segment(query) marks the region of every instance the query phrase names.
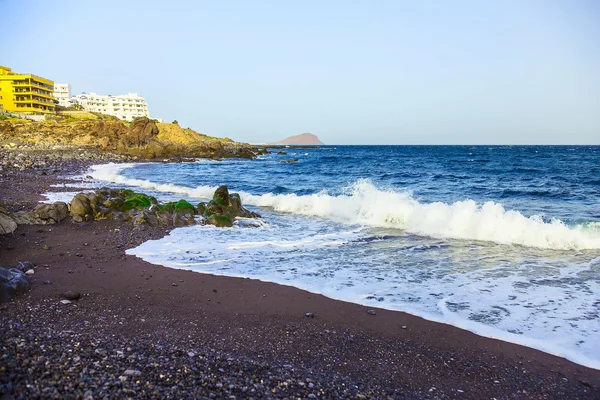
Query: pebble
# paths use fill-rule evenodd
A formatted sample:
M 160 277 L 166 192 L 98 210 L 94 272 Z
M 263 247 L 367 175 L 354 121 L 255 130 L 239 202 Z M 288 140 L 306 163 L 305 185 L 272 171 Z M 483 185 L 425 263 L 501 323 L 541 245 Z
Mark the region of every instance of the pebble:
M 26 274 L 28 275 L 32 275 L 36 272 L 32 269 L 30 269 L 26 271 Z
M 368 310 L 367 313 L 371 315 L 376 315 L 376 311 L 374 310 Z
M 128 376 L 139 376 L 142 374 L 141 371 L 132 369 L 128 369 L 123 372 L 123 375 Z
M 172 285 L 173 286 L 178 286 L 177 283 L 173 282 Z
M 402 326 L 402 329 L 407 329 L 407 326 Z
M 306 312 L 308 313 L 305 313 L 306 318 L 307 317 L 314 318 L 314 314 L 310 312 Z
M 72 302 L 69 300 L 64 299 L 60 301 L 60 303 L 65 304 L 69 304 Z
M 68 300 L 78 300 L 81 296 L 82 295 L 78 292 L 70 290 L 68 290 L 62 294 L 62 298 L 63 297 Z
M 47 280 L 45 280 L 41 282 L 46 285 L 51 284 L 51 281 Z

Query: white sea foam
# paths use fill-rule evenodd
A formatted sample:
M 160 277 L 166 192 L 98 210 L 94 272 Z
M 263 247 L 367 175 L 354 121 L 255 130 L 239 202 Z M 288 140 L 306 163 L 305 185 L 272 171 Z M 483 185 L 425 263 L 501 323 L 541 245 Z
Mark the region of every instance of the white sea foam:
M 270 193 L 259 195 L 240 192 L 244 204 L 271 208 L 279 212 L 322 217 L 338 222 L 368 226 L 401 229 L 408 233 L 430 237 L 482 241 L 549 249 L 600 249 L 600 231 L 583 226 L 570 227 L 557 219 L 546 222 L 539 216 L 528 217 L 517 211 L 505 209 L 502 204 L 491 202 L 479 204 L 472 200 L 459 201 L 449 204 L 440 202 L 430 203 L 418 202 L 409 191 L 377 188 L 369 180 L 359 180 L 349 187 L 343 195 L 333 196 L 324 191 L 312 195 L 276 194 Z M 216 187 L 200 186 L 193 188 L 172 184 L 158 183 L 147 180 L 128 178 L 120 174 L 122 170 L 129 168 L 131 164 L 109 164 L 93 167 L 92 173 L 96 179 L 163 192 L 180 194 L 195 198 L 206 199 L 210 198 Z
M 55 202 L 60 201 L 67 203 L 70 203 L 73 198 L 78 192 L 49 192 L 42 194 L 47 199 L 39 202 L 43 203 L 47 203 L 50 204 Z
M 335 299 L 406 312 L 434 321 L 453 325 L 481 335 L 535 348 L 593 368 L 600 369 L 600 353 L 594 339 L 600 332 L 594 293 L 600 292 L 600 284 L 587 275 L 598 261 L 585 255 L 575 256 L 571 253 L 513 247 L 500 252 L 501 245 L 490 244 L 477 247 L 418 237 L 392 236 L 373 236 L 373 228 L 353 228 L 348 230 L 345 225 L 328 223 L 320 219 L 268 212 L 264 217 L 272 222 L 262 229 L 250 228 L 239 225 L 227 230 L 206 226 L 198 226 L 176 229 L 163 239 L 148 242 L 126 252 L 150 262 L 170 267 L 228 276 L 249 277 L 299 288 Z

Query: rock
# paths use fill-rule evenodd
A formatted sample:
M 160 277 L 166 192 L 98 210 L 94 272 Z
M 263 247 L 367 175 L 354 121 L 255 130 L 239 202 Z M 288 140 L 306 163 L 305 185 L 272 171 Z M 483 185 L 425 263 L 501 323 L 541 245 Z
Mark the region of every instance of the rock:
M 371 309 L 372 310 L 368 310 L 367 313 L 371 315 L 376 315 L 376 311 Z
M 23 261 L 18 263 L 15 268 L 21 271 L 21 272 L 25 272 L 31 269 L 34 269 L 36 265 L 31 262 L 27 261 Z
M 146 211 L 141 211 L 140 213 L 133 218 L 133 224 L 136 228 L 137 227 L 141 225 L 146 225 L 154 227 L 160 226 L 160 222 L 158 218 L 150 213 Z
M 30 286 L 26 276 L 23 272 L 16 268 L 7 269 L 0 267 L 0 303 L 10 300 L 15 295 L 29 290 Z
M 128 376 L 140 376 L 142 373 L 138 370 L 128 369 L 123 372 L 123 375 Z
M 59 302 L 62 304 L 66 304 L 64 305 L 69 304 L 72 302 L 69 300 L 64 299 Z
M 314 318 L 314 314 L 310 312 L 306 312 L 308 313 L 305 313 L 305 317 L 307 317 Z
M 206 219 L 206 223 L 221 227 L 229 227 L 233 226 L 233 221 L 236 217 L 255 218 L 260 218 L 260 215 L 249 211 L 242 206 L 240 195 L 236 193 L 230 194 L 227 187 L 223 185 L 216 190 L 211 201 L 206 206 L 203 214 Z
M 289 160 L 284 160 L 280 162 L 286 164 L 295 163 L 299 161 L 300 160 L 296 159 L 291 159 Z
M 124 200 L 122 198 L 118 197 L 111 197 L 104 201 L 103 206 L 109 209 L 120 211 L 123 211 L 124 204 Z
M 26 271 L 25 274 L 28 275 L 34 275 L 35 271 L 32 269 L 30 269 Z
M 88 221 L 93 218 L 93 211 L 88 198 L 82 193 L 78 193 L 72 200 L 70 204 L 70 212 L 73 220 L 77 222 Z
M 68 208 L 66 203 L 62 202 L 56 202 L 52 204 L 41 204 L 36 206 L 33 211 L 26 212 L 22 211 L 12 214 L 11 215 L 17 224 L 34 225 L 41 225 L 54 224 L 64 219 L 68 214 Z
M 80 299 L 81 295 L 79 292 L 69 290 L 61 294 L 62 297 L 68 300 L 76 300 Z
M 8 215 L 2 203 L 0 203 L 0 235 L 4 234 L 8 234 L 14 232 L 17 228 L 17 224 L 12 217 Z

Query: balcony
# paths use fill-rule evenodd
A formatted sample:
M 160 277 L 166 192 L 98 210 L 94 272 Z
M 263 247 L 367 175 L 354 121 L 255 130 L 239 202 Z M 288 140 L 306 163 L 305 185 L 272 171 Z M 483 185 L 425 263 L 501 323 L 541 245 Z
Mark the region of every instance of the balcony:
M 48 93 L 40 90 L 34 89 L 13 89 L 13 93 L 17 95 L 27 95 L 31 96 L 32 95 L 37 96 L 44 97 L 48 99 L 53 99 L 54 97 Z

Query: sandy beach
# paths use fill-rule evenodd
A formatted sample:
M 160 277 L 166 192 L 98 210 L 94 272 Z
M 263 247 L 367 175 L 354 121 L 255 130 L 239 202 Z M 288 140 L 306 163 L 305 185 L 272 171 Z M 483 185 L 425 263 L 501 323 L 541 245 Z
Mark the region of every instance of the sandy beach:
M 600 372 L 536 350 L 483 337 L 447 325 L 431 322 L 400 312 L 375 309 L 334 300 L 294 288 L 248 279 L 221 277 L 156 266 L 125 254 L 125 250 L 152 238 L 159 238 L 169 232 L 162 229 L 133 232 L 131 225 L 110 221 L 75 223 L 68 218 L 55 225 L 21 225 L 13 234 L 0 236 L 0 264 L 8 268 L 26 260 L 36 264 L 31 290 L 0 307 L 1 353 L 0 363 L 0 390 L 3 399 L 22 398 L 446 398 L 591 399 L 600 397 Z M 31 209 L 47 190 L 70 190 L 49 185 L 69 182 L 57 177 L 85 170 L 85 163 L 75 162 L 52 175 L 41 175 L 34 170 L 5 172 L 0 183 L 0 191 L 9 211 Z M 61 294 L 69 290 L 81 293 L 81 298 L 68 304 L 61 303 Z

